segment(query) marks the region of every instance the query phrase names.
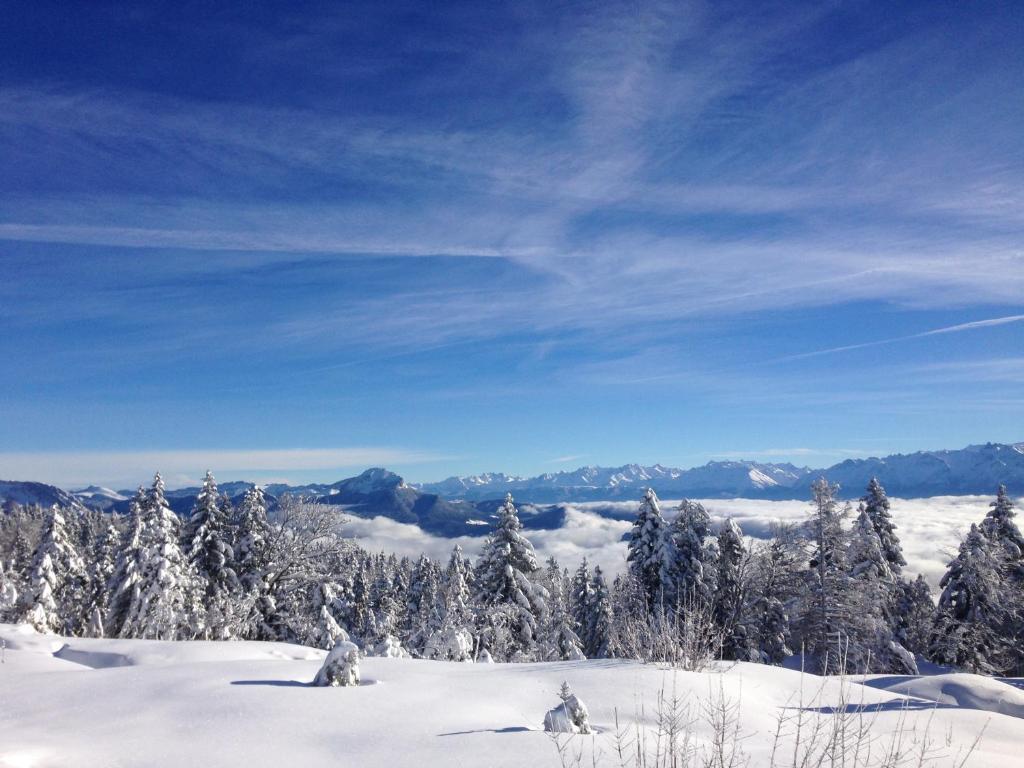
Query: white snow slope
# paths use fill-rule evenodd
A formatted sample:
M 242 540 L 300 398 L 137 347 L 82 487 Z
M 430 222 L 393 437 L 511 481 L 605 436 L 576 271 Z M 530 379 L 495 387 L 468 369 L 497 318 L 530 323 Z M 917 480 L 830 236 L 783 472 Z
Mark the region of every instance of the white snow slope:
M 673 672 L 651 665 L 614 661 L 481 665 L 370 657 L 361 662 L 363 685 L 352 688 L 309 687 L 325 653 L 287 644 L 95 640 L 42 636 L 23 626 L 0 625 L 0 637 L 8 645 L 0 672 L 0 765 L 21 768 L 115 766 L 246 766 L 252 768 L 294 766 L 559 766 L 554 744 L 541 729 L 543 714 L 557 703 L 557 690 L 564 679 L 588 706 L 597 735 L 573 737 L 584 750 L 583 765 L 590 765 L 590 749 L 600 753 L 599 765 L 612 765 L 615 708 L 621 720 L 653 726 L 659 688 L 672 689 L 687 697 L 695 717 L 718 689 L 740 705 L 742 744 L 752 767 L 767 766 L 777 715 L 797 713 L 801 684 L 808 717 L 829 718 L 815 708 L 840 704 L 841 680 L 817 678 L 788 669 L 742 664 L 702 673 Z M 872 732 L 882 739 L 903 718 L 921 731 L 931 716 L 930 732 L 947 756 L 966 749 L 984 727 L 982 741 L 965 765 L 1004 768 L 1021 765 L 1024 718 L 950 706 L 933 709 L 929 702 L 850 683 L 853 700 L 868 705 Z M 698 740 L 707 743 L 711 730 L 702 720 L 696 727 Z M 819 684 L 824 685 L 820 700 L 807 702 Z M 956 683 L 972 688 L 969 675 Z M 952 765 L 947 758 L 934 765 Z

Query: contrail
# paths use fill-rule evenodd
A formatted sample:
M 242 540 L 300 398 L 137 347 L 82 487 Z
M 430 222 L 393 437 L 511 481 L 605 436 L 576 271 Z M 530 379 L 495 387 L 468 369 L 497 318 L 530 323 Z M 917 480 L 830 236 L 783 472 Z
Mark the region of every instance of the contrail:
M 964 323 L 904 336 L 836 347 L 778 358 L 775 362 L 789 361 L 814 357 L 852 350 L 884 345 L 937 335 L 954 333 L 981 328 L 997 326 L 1024 321 L 1024 314 L 1019 314 Z

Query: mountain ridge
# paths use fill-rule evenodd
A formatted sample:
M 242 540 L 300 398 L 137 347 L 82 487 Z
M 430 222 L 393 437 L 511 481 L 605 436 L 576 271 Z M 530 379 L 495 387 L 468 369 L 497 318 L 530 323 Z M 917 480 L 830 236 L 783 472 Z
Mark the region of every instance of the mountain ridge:
M 272 506 L 285 493 L 305 496 L 327 504 L 343 506 L 346 513 L 362 517 L 383 516 L 402 523 L 416 524 L 427 532 L 442 536 L 479 535 L 488 532 L 500 499 L 511 492 L 521 507 L 526 528 L 556 527 L 565 516 L 565 504 L 576 502 L 625 501 L 638 498 L 648 486 L 664 498 L 744 498 L 778 500 L 810 498 L 810 485 L 819 475 L 840 484 L 840 498 L 860 497 L 871 477 L 877 477 L 891 496 L 907 498 L 953 495 L 993 494 L 999 484 L 1005 484 L 1012 495 L 1024 495 L 1024 443 L 986 443 L 953 450 L 926 451 L 847 460 L 823 469 L 742 460 L 712 461 L 691 470 L 655 465 L 628 464 L 617 467 L 591 466 L 527 478 L 503 473 L 485 473 L 463 477 L 453 477 L 434 483 L 409 484 L 400 476 L 383 468 L 371 468 L 358 475 L 335 482 L 294 486 L 278 483 L 263 487 Z M 0 506 L 6 508 L 13 504 L 69 505 L 122 513 L 127 511 L 133 491 L 118 491 L 92 486 L 72 493 L 44 483 L 0 481 Z M 199 486 L 167 490 L 167 500 L 174 512 L 188 516 L 200 490 Z M 218 488 L 236 503 L 254 483 L 243 481 L 222 482 Z

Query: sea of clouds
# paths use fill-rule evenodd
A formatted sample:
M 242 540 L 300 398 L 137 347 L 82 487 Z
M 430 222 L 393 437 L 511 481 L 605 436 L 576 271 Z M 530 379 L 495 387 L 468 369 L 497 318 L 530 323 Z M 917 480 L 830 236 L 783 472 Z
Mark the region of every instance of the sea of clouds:
M 892 499 L 892 513 L 908 564 L 905 571 L 910 577 L 922 572 L 934 589 L 970 525 L 983 519 L 993 498 L 982 496 L 944 496 L 918 499 Z M 637 502 L 568 504 L 564 525 L 557 529 L 525 532 L 542 560 L 554 555 L 562 566 L 573 570 L 584 557 L 611 576 L 624 569 L 626 547 L 623 537 L 630 529 L 631 522 L 605 517 L 608 511 L 628 515 L 636 510 Z M 359 539 L 361 545 L 372 551 L 382 550 L 412 557 L 425 553 L 432 558 L 446 561 L 454 544 L 459 544 L 469 558 L 479 556 L 484 537 L 444 538 L 427 534 L 417 526 L 400 523 L 381 517 L 366 519 L 351 517 L 344 527 L 345 535 Z M 729 517 L 736 521 L 751 539 L 768 539 L 772 524 L 805 521 L 810 511 L 810 504 L 800 501 L 774 501 L 739 499 L 702 500 L 716 524 Z M 672 515 L 678 502 L 665 500 L 661 505 L 667 517 Z

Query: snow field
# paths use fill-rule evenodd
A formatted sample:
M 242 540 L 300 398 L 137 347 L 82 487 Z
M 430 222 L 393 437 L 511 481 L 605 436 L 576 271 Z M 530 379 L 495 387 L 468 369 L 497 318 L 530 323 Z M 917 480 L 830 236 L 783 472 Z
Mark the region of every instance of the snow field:
M 0 766 L 39 768 L 109 766 L 248 766 L 255 768 L 290 766 L 558 766 L 552 738 L 542 730 L 544 713 L 556 705 L 563 679 L 586 703 L 598 735 L 572 737 L 588 757 L 592 748 L 612 764 L 616 707 L 623 726 L 638 720 L 652 738 L 660 689 L 686 699 L 698 738 L 707 742 L 713 733 L 702 717 L 702 706 L 721 694 L 738 704 L 743 747 L 754 767 L 767 765 L 778 715 L 798 712 L 801 684 L 808 717 L 830 717 L 813 710 L 843 703 L 841 680 L 820 678 L 777 667 L 745 664 L 726 665 L 713 672 L 691 673 L 614 660 L 490 665 L 372 657 L 360 661 L 364 684 L 353 688 L 318 688 L 310 685 L 325 656 L 324 652 L 283 643 L 96 640 L 38 635 L 26 628 L 0 624 L 0 637 L 8 646 L 0 673 Z M 1009 700 L 999 694 L 1022 693 L 1006 683 L 970 675 L 896 680 L 894 688 L 907 687 L 917 698 L 850 683 L 848 701 L 867 706 L 873 734 L 883 737 L 905 719 L 905 725 L 923 730 L 929 717 L 936 742 L 951 738 L 950 753 L 967 748 L 984 727 L 983 740 L 966 765 L 987 768 L 1020 767 L 1024 718 L 961 707 Z M 938 709 L 927 700 L 945 694 Z M 823 684 L 821 700 L 809 701 Z

